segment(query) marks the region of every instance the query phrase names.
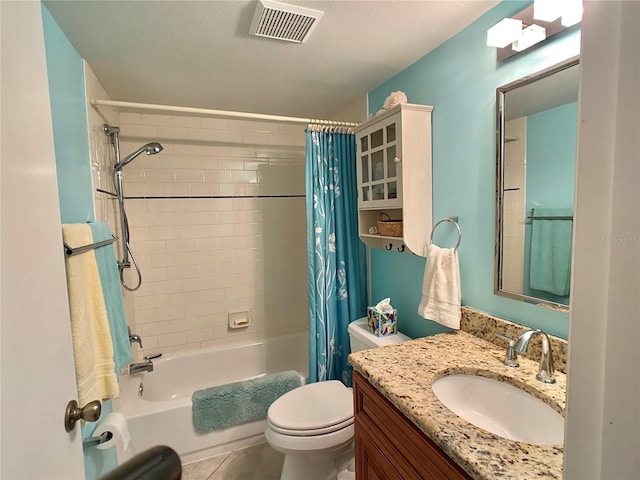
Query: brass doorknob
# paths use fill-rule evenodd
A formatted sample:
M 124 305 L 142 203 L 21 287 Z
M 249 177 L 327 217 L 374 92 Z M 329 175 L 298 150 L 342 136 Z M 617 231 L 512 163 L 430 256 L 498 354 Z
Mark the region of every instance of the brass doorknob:
M 77 421 L 81 419 L 90 422 L 94 422 L 98 420 L 101 413 L 101 400 L 95 400 L 90 402 L 80 409 L 76 400 L 71 400 L 67 405 L 65 413 L 65 430 L 70 433 L 74 428 Z

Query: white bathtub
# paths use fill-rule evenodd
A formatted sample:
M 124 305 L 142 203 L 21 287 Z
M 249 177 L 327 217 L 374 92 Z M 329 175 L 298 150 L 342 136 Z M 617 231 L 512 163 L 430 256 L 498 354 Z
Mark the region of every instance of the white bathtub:
M 124 461 L 154 445 L 166 445 L 174 449 L 186 463 L 251 445 L 264 441 L 264 420 L 203 434 L 195 433 L 192 424 L 192 393 L 197 390 L 287 370 L 297 370 L 305 380 L 308 369 L 308 338 L 306 334 L 293 334 L 248 344 L 230 345 L 183 353 L 164 355 L 154 361 L 154 372 L 122 376 L 120 382 L 121 394 L 114 402 L 114 410 L 123 414 L 127 420 L 131 441 L 126 451 L 118 450 L 119 461 Z M 141 382 L 143 387 L 143 395 L 138 395 Z

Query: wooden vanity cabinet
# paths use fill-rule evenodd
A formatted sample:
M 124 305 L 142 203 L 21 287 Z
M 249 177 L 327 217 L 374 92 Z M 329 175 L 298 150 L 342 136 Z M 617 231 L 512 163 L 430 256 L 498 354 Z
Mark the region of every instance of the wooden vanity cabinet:
M 353 371 L 354 410 L 355 414 L 355 446 L 356 480 L 454 480 L 471 478 L 432 441 L 428 438 L 389 401 L 380 393 L 358 372 Z

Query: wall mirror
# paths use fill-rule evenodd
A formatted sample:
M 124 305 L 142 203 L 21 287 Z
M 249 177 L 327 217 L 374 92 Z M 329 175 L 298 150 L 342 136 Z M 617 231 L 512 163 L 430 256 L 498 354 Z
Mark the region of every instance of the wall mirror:
M 497 88 L 497 164 L 496 217 L 495 282 L 494 292 L 499 295 L 562 310 L 568 309 L 570 297 L 571 254 L 576 147 L 579 67 L 579 59 L 575 58 L 569 61 Z

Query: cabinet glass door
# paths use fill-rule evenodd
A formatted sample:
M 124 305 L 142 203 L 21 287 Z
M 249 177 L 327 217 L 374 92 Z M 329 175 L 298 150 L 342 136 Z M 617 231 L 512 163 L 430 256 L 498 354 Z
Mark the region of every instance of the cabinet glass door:
M 397 136 L 398 128 L 397 122 L 400 117 L 394 116 L 382 121 L 359 133 L 358 146 L 360 160 L 358 164 L 360 187 L 360 206 L 373 208 L 399 205 L 400 199 L 400 166 L 398 156 Z

